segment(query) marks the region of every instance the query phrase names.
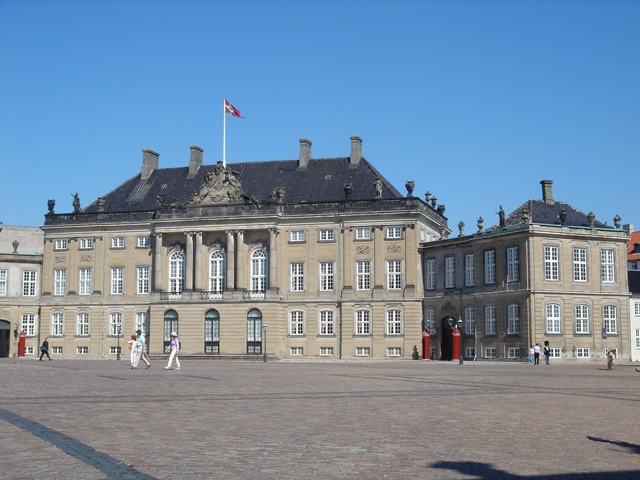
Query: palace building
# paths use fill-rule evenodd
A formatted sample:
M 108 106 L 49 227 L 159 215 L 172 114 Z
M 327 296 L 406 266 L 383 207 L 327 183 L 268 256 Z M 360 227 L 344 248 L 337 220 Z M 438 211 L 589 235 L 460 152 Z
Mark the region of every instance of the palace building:
M 151 354 L 163 352 L 173 330 L 179 334 L 184 355 L 267 355 L 282 358 L 411 358 L 415 347 L 420 350 L 423 319 L 423 288 L 419 244 L 449 235 L 443 206 L 411 196 L 414 182 L 408 182 L 405 197 L 362 156 L 362 139 L 353 135 L 349 157 L 311 159 L 311 141 L 301 138 L 298 160 L 203 165 L 203 149 L 192 145 L 188 167 L 159 169 L 159 154 L 145 148 L 140 172 L 82 210 L 76 195 L 72 213 L 55 213 L 55 201 L 50 201 L 44 227 L 44 246 L 38 339 L 47 335 L 53 352 L 67 357 L 113 358 L 138 327 L 146 332 Z

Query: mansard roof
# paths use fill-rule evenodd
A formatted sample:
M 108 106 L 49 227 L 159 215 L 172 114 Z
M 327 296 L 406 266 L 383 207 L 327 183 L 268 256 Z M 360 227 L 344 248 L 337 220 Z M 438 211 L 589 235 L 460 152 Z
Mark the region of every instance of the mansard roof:
M 559 225 L 579 227 L 589 227 L 589 224 L 587 215 L 565 202 L 559 202 L 549 203 L 542 200 L 528 200 L 505 218 L 505 226 L 512 226 L 524 223 L 523 218 L 523 212 L 529 211 L 529 222 L 538 224 Z M 593 226 L 596 228 L 612 228 L 596 220 Z M 564 225 L 560 219 L 560 214 L 564 210 L 567 215 Z M 498 223 L 490 228 L 500 228 Z
M 373 184 L 379 176 L 382 183 L 382 198 L 387 199 L 404 197 L 369 162 L 362 158 L 357 166 L 351 166 L 348 157 L 341 158 L 311 159 L 305 169 L 299 169 L 298 160 L 249 162 L 226 164 L 229 168 L 235 172 L 243 193 L 247 198 L 259 203 L 266 202 L 273 191 L 281 187 L 285 189 L 284 203 L 305 203 L 347 201 L 343 185 L 353 183 L 353 191 L 347 200 L 366 200 L 376 198 L 376 189 Z M 103 197 L 104 201 L 103 212 L 150 211 L 155 209 L 158 196 L 163 194 L 165 203 L 175 203 L 184 204 L 190 201 L 192 197 L 205 183 L 207 175 L 215 169 L 216 165 L 202 165 L 193 178 L 189 178 L 189 167 L 155 169 L 147 180 L 141 180 L 140 174 L 130 179 Z M 96 201 L 83 210 L 87 213 L 99 212 L 98 202 Z

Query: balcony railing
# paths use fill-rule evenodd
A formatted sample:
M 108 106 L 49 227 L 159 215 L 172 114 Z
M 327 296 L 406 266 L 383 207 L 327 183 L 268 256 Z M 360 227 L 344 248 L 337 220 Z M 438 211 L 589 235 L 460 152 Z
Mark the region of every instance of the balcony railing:
M 161 292 L 160 295 L 160 299 L 164 301 L 178 301 L 182 300 L 182 292 Z
M 245 299 L 253 300 L 260 299 L 264 299 L 266 295 L 265 296 L 265 291 L 245 291 L 243 295 L 244 300 Z
M 209 291 L 204 291 L 202 292 L 201 293 L 201 299 L 204 300 L 222 300 L 223 298 L 223 293 L 221 292 Z

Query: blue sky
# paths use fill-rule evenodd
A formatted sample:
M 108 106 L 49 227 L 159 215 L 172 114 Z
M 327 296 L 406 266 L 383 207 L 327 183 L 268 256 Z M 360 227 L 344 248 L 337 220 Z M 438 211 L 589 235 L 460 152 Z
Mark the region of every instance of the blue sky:
M 616 213 L 639 228 L 637 168 L 640 143 L 640 1 L 424 1 L 420 2 L 352 1 L 156 1 L 0 1 L 0 220 L 6 225 L 42 226 L 48 199 L 56 199 L 56 213 L 72 211 L 72 193 L 78 192 L 84 207 L 139 172 L 144 147 L 160 152 L 160 167 L 187 166 L 190 145 L 202 146 L 206 165 L 222 159 L 222 104 L 225 97 L 246 116 L 244 120 L 227 117 L 227 162 L 297 159 L 300 137 L 312 140 L 312 158 L 349 156 L 351 134 L 363 138 L 363 155 L 403 193 L 405 180 L 414 179 L 419 197 L 429 190 L 444 204 L 451 229 L 463 220 L 471 234 L 480 215 L 487 226 L 496 222 L 499 204 L 509 213 L 530 198 L 541 198 L 540 179 L 554 180 L 554 197 L 611 224 Z

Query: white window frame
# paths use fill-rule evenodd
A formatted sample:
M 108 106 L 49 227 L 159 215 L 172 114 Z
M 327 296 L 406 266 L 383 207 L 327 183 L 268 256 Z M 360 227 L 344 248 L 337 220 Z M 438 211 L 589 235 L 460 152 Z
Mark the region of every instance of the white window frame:
M 124 291 L 123 285 L 124 279 L 124 267 L 111 267 L 111 287 L 110 291 L 111 295 L 123 295 Z
M 370 347 L 356 347 L 356 356 L 370 356 Z
M 319 352 L 320 355 L 323 356 L 333 356 L 333 347 L 320 347 Z
M 371 335 L 371 309 L 359 308 L 354 311 L 354 335 Z
M 50 336 L 64 336 L 64 313 L 59 312 L 55 312 L 51 314 L 51 325 Z
M 514 359 L 515 358 L 520 358 L 520 348 L 518 347 L 509 347 L 508 350 L 508 358 Z
M 257 292 L 258 291 L 266 291 L 268 286 L 267 281 L 267 263 L 268 259 L 266 250 L 260 248 L 253 251 L 251 255 L 251 291 Z
M 487 285 L 496 283 L 496 250 L 488 250 L 484 252 L 484 280 Z
M 519 282 L 519 246 L 513 246 L 506 249 L 507 271 L 507 282 Z
M 111 248 L 114 249 L 121 249 L 125 248 L 125 241 L 124 237 L 115 237 L 111 238 Z
M 209 291 L 220 293 L 225 290 L 226 274 L 226 257 L 225 252 L 217 248 L 216 250 L 212 251 L 209 257 Z
M 137 237 L 137 247 L 140 248 L 146 248 L 151 246 L 151 241 L 150 236 L 139 236 L 141 237 Z
M 77 354 L 81 355 L 86 354 L 88 354 L 88 347 L 86 346 L 78 346 L 77 349 Z
M 109 336 L 122 336 L 123 327 L 122 322 L 123 324 L 123 314 L 120 312 L 111 312 L 109 315 Z
M 290 242 L 293 243 L 301 243 L 305 242 L 305 231 L 303 230 L 294 230 L 290 231 Z
M 590 358 L 590 348 L 581 347 L 577 347 L 576 350 L 576 358 Z
M 291 262 L 290 265 L 290 292 L 305 292 L 305 281 L 304 262 Z
M 402 227 L 398 226 L 391 226 L 386 228 L 386 238 L 389 239 L 402 239 Z
M 561 334 L 561 327 L 562 323 L 561 318 L 561 308 L 559 304 L 555 303 L 550 303 L 545 306 L 545 325 L 546 333 L 553 334 Z
M 76 336 L 89 336 L 90 330 L 90 314 L 87 312 L 78 312 L 76 315 Z
M 464 258 L 465 266 L 465 286 L 467 287 L 475 285 L 475 257 L 473 253 L 469 254 L 466 254 Z
M 79 249 L 82 250 L 88 250 L 93 249 L 93 239 L 92 237 L 88 237 L 86 238 L 80 238 L 79 241 Z
M 466 347 L 465 349 L 465 353 L 464 357 L 467 358 L 471 358 L 475 357 L 475 348 L 473 347 Z
M 386 328 L 386 335 L 403 335 L 403 319 L 402 310 L 398 308 L 394 308 L 386 310 L 385 320 Z
M 402 355 L 402 351 L 401 347 L 387 347 L 387 356 L 392 357 L 401 357 Z
M 455 256 L 446 256 L 444 259 L 445 281 L 444 288 L 455 288 Z
M 22 292 L 22 296 L 36 296 L 37 288 L 37 271 L 33 270 L 24 270 L 23 273 Z
M 550 358 L 555 358 L 557 359 L 562 358 L 561 348 L 557 347 L 556 347 L 548 349 L 550 350 Z
M 517 303 L 510 303 L 507 307 L 507 334 L 520 334 L 520 305 Z
M 110 353 L 111 355 L 115 355 L 122 352 L 121 351 L 122 347 L 120 346 L 110 346 Z
M 305 336 L 305 318 L 304 311 L 300 310 L 291 310 L 289 313 L 289 336 Z
M 489 347 L 485 348 L 485 358 L 497 358 L 497 349 L 494 347 Z
M 484 307 L 485 327 L 485 334 L 490 335 L 497 335 L 496 307 L 493 305 L 489 305 Z
M 435 264 L 436 260 L 434 258 L 426 259 L 425 270 L 425 290 L 434 290 L 436 287 L 436 273 Z
M 58 251 L 61 250 L 68 250 L 68 239 L 55 239 L 54 242 L 54 250 Z
M 63 352 L 63 347 L 61 346 L 53 346 L 55 347 L 51 347 L 51 353 L 54 354 L 62 354 Z
M 389 290 L 402 290 L 402 281 L 403 277 L 402 266 L 402 260 L 386 260 L 387 288 Z
M 54 283 L 53 296 L 62 296 L 66 295 L 67 291 L 66 285 L 67 285 L 67 269 L 54 269 Z
M 303 355 L 303 347 L 290 347 L 290 355 Z
M 465 317 L 464 324 L 464 331 L 466 335 L 475 335 L 475 309 L 472 307 L 466 307 L 464 313 Z
M 362 291 L 371 289 L 371 260 L 364 260 L 362 261 L 356 261 L 356 289 Z
M 145 335 L 147 334 L 148 314 L 147 312 L 136 312 L 135 315 L 135 331 L 140 330 Z
M 370 240 L 371 238 L 371 228 L 369 227 L 356 227 L 355 230 L 355 239 L 358 240 Z
M 584 247 L 574 247 L 573 252 L 573 262 L 574 282 L 587 282 L 587 249 Z
M 21 325 L 20 323 L 21 328 L 25 333 L 29 337 L 37 335 L 37 329 L 36 314 L 29 313 L 21 314 Z
M 575 326 L 575 334 L 589 334 L 590 332 L 589 310 L 589 306 L 585 304 L 578 304 L 574 306 Z
M 640 348 L 640 329 L 636 329 L 635 332 L 635 344 L 636 348 Z
M 427 325 L 429 326 L 429 330 L 428 330 L 430 335 L 435 335 L 436 331 L 435 318 L 435 309 L 431 308 L 428 308 L 424 310 L 424 323 L 425 329 Z
M 333 336 L 335 333 L 335 314 L 333 310 L 327 309 L 323 309 L 318 312 L 318 334 L 325 336 Z
M 136 269 L 136 294 L 150 294 L 150 266 L 137 266 Z
M 330 242 L 335 241 L 335 230 L 331 229 L 321 229 L 319 233 L 319 241 L 324 242 Z
M 618 327 L 617 316 L 617 307 L 614 305 L 603 305 L 603 323 L 605 330 L 606 334 L 617 334 L 618 332 L 617 325 Z
M 33 346 L 25 346 L 25 355 L 33 355 L 35 354 L 35 350 Z
M 169 258 L 169 292 L 174 293 L 180 293 L 184 291 L 185 275 L 185 254 L 181 251 L 174 251 Z
M 334 278 L 335 262 L 319 262 L 319 291 L 334 291 Z
M 640 316 L 640 302 L 634 302 L 634 315 L 636 316 Z
M 602 283 L 615 283 L 615 254 L 614 250 L 608 249 L 601 249 L 601 254 Z
M 544 246 L 544 279 L 547 281 L 559 281 L 559 248 L 556 246 Z
M 0 296 L 6 296 L 7 294 L 7 283 L 8 277 L 7 270 L 5 269 L 0 269 Z
M 78 295 L 91 295 L 92 283 L 92 268 L 79 268 L 78 275 Z

